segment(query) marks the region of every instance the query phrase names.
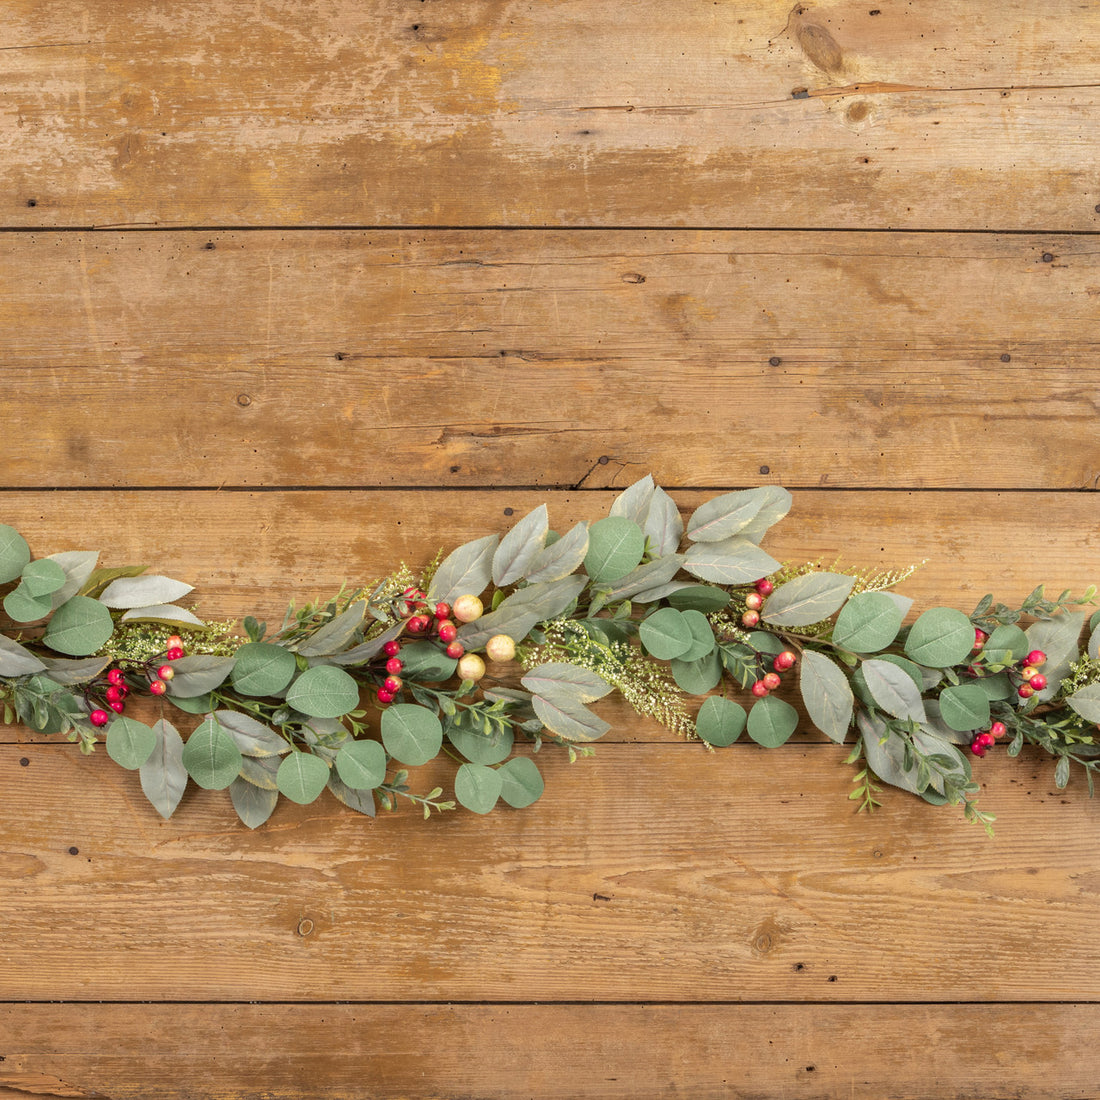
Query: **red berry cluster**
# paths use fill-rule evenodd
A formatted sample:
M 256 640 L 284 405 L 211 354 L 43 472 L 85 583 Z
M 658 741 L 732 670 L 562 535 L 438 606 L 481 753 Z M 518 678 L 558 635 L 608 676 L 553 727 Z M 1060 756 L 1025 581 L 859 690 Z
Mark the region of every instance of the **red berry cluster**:
M 765 598 L 775 590 L 772 582 L 766 578 L 762 578 L 755 582 L 755 591 L 745 597 L 746 610 L 741 618 L 742 625 L 750 629 L 756 627 L 760 621 L 760 611 L 764 604 Z
M 995 742 L 1007 734 L 1007 729 L 1004 723 L 997 721 L 992 723 L 989 730 L 977 733 L 971 742 L 970 749 L 973 754 L 982 758 Z
M 1012 675 L 1019 678 L 1020 682 L 1017 687 L 1017 693 L 1020 698 L 1025 700 L 1047 686 L 1047 678 L 1039 671 L 1039 667 L 1045 663 L 1047 658 L 1044 652 L 1039 650 L 1033 650 L 1021 661 L 1019 671 L 1013 670 Z
M 786 650 L 777 655 L 772 662 L 772 671 L 767 673 L 753 684 L 750 690 L 755 697 L 764 698 L 781 685 L 781 673 L 792 669 L 798 660 L 793 652 Z
M 461 658 L 466 650 L 457 640 L 457 627 L 451 618 L 451 606 L 445 602 L 439 602 L 432 610 L 426 600 L 426 593 L 414 587 L 406 587 L 402 593 L 396 608 L 398 615 L 405 620 L 405 629 L 411 635 L 428 638 L 435 638 L 441 643 L 447 656 L 454 659 Z M 378 701 L 383 704 L 391 703 L 404 685 L 399 675 L 404 666 L 398 655 L 401 648 L 399 641 L 393 640 L 386 643 L 383 650 L 387 658 L 384 668 L 387 675 L 376 694 Z
M 107 708 L 119 714 L 123 713 L 126 697 L 132 692 L 126 678 L 127 674 L 120 668 L 111 668 L 104 678 L 93 681 L 85 691 L 85 702 L 92 707 L 88 719 L 96 728 L 106 725 L 110 718 Z M 148 691 L 154 695 L 163 695 L 167 688 L 167 682 L 176 675 L 170 663 L 161 663 L 174 661 L 184 656 L 183 640 L 177 635 L 167 638 L 165 653 L 147 661 L 136 670 L 138 674 L 144 676 Z

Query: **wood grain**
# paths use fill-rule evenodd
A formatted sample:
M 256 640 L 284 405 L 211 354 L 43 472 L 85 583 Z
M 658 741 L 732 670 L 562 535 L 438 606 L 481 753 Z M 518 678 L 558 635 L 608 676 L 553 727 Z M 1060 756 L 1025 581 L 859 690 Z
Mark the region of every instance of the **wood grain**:
M 883 1096 L 1048 1099 L 1053 1081 L 1065 1100 L 1093 1098 L 1100 1065 L 1093 1040 L 1100 1020 L 1095 1004 L 1015 1005 L 564 1005 L 560 1006 L 258 1005 L 0 1005 L 0 1096 L 159 1096 L 167 1100 L 201 1097 L 277 1100 L 305 1095 L 381 1100 L 418 1096 L 526 1100 L 534 1095 L 563 1100 L 634 1100 L 642 1094 L 705 1100 L 733 1097 L 883 1100 Z
M 667 232 L 429 232 L 0 234 L 0 375 L 6 394 L 0 417 L 0 480 L 7 487 L 224 485 L 465 486 L 617 484 L 626 471 L 652 471 L 667 485 L 727 486 L 776 481 L 793 486 L 1095 488 L 1100 472 L 1095 339 L 1100 262 L 1094 238 L 900 234 Z
M 956 0 L 872 8 L 852 0 L 792 6 L 789 0 L 720 5 L 704 0 L 641 0 L 613 13 L 592 1 L 464 0 L 460 3 L 317 0 L 309 4 L 232 0 L 166 9 L 137 0 L 90 0 L 74 7 L 54 0 L 22 0 L 0 31 L 0 93 L 9 106 L 0 123 L 0 222 L 7 225 L 710 225 L 1079 230 L 1096 228 L 1097 91 L 1096 12 L 1066 0 L 1034 5 L 1017 0 L 980 14 Z

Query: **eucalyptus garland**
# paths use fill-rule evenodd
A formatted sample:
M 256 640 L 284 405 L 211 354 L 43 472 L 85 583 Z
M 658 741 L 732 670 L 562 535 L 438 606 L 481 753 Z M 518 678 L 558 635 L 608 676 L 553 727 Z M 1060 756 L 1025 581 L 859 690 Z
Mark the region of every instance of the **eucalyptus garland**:
M 109 758 L 138 774 L 145 796 L 165 819 L 178 807 L 189 781 L 208 789 L 227 789 L 240 820 L 253 829 L 268 820 L 281 796 L 304 805 L 328 792 L 364 815 L 409 799 L 427 816 L 460 805 L 476 813 L 531 805 L 544 790 L 535 755 L 546 744 L 560 746 L 573 761 L 611 728 L 589 705 L 617 690 L 637 712 L 716 749 L 745 736 L 770 749 L 783 745 L 800 726 L 800 714 L 776 689 L 796 687 L 809 721 L 832 741 L 851 744 L 852 799 L 861 811 L 876 808 L 883 784 L 899 787 L 934 805 L 956 805 L 989 830 L 994 817 L 978 807 L 973 767 L 991 750 L 1015 756 L 1029 743 L 1055 758 L 1054 783 L 1064 788 L 1074 763 L 1085 770 L 1090 796 L 1100 759 L 1100 611 L 1085 622 L 1095 591 L 1049 599 L 1040 586 L 1017 608 L 984 597 L 969 615 L 952 607 L 930 607 L 905 626 L 913 602 L 893 589 L 913 571 L 845 573 L 776 561 L 760 545 L 767 530 L 790 512 L 791 494 L 773 486 L 723 494 L 698 507 L 685 522 L 671 497 L 647 475 L 617 496 L 607 517 L 558 534 L 543 504 L 507 531 L 470 541 L 418 573 L 404 567 L 362 588 L 289 610 L 276 630 L 250 616 L 239 623 L 204 621 L 179 604 L 192 586 L 138 567 L 99 568 L 97 552 L 68 551 L 37 559 L 16 529 L 0 524 L 0 583 L 6 621 L 0 629 L 0 694 L 6 722 L 69 738 L 90 754 L 103 735 Z M 412 790 L 407 771 L 443 755 L 454 760 L 453 792 Z M 159 697 L 162 717 L 151 726 L 124 714 L 132 696 Z M 194 717 L 186 740 L 169 719 L 170 707 Z

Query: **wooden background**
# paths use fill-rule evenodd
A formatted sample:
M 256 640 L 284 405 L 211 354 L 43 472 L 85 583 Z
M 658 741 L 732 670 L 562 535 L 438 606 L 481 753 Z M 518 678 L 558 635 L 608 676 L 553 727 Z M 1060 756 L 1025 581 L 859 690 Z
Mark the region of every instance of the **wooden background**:
M 1100 6 L 1067 0 L 830 0 L 793 7 L 768 0 L 257 0 L 7 0 L 0 19 L 0 519 L 23 530 L 36 553 L 101 547 L 112 564 L 140 561 L 195 583 L 206 615 L 265 614 L 493 530 L 545 498 L 558 526 L 603 514 L 614 491 L 650 470 L 686 510 L 720 489 L 779 482 L 795 490 L 795 509 L 768 543 L 775 556 L 882 566 L 929 560 L 904 591 L 969 610 L 986 590 L 1017 601 L 1037 583 L 1080 590 L 1098 580 L 1097 322 L 1100 317 Z M 0 1097 L 1099 1097 L 1100 812 L 1077 777 L 1060 793 L 1045 760 L 994 753 L 977 765 L 997 838 L 896 791 L 873 818 L 852 814 L 844 750 L 807 734 L 780 751 L 741 745 L 712 756 L 609 704 L 613 729 L 590 762 L 547 758 L 548 794 L 531 809 L 423 820 L 409 810 L 371 822 L 328 801 L 280 810 L 257 834 L 239 825 L 224 794 L 192 792 L 169 824 L 146 805 L 134 773 L 9 727 L 0 736 Z

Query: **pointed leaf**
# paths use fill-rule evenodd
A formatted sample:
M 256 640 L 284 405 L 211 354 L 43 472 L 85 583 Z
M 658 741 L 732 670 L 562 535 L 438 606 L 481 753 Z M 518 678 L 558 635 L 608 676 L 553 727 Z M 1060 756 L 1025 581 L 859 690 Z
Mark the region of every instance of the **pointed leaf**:
M 625 518 L 635 523 L 639 526 L 643 525 L 650 510 L 651 502 L 655 492 L 655 485 L 652 475 L 648 474 L 617 495 L 609 511 L 609 515 Z
M 167 577 L 156 575 L 143 575 L 136 577 L 122 577 L 111 582 L 101 594 L 98 600 L 111 609 L 123 609 L 142 608 L 158 605 L 171 604 L 193 590 L 193 586 Z
M 105 606 L 88 597 L 75 596 L 56 610 L 47 627 L 43 640 L 53 649 L 71 656 L 85 656 L 93 653 L 108 641 L 113 634 L 114 624 L 109 611 Z
M 800 687 L 807 712 L 816 727 L 837 743 L 844 743 L 853 716 L 854 698 L 848 678 L 831 660 L 815 651 L 806 649 L 801 656 Z
M 754 518 L 765 502 L 765 497 L 759 488 L 725 494 L 709 501 L 697 508 L 688 521 L 687 528 L 688 537 L 695 542 L 714 542 L 724 540 L 739 534 Z
M 239 777 L 231 783 L 229 788 L 231 800 L 240 820 L 250 829 L 256 829 L 268 820 L 276 807 L 278 800 L 278 793 L 276 789 L 267 790 L 254 785 Z
M 1087 721 L 1100 724 L 1100 683 L 1093 682 L 1078 690 L 1072 695 L 1068 696 L 1066 701 L 1073 710 Z
M 1069 674 L 1071 662 L 1078 658 L 1078 641 L 1085 617 L 1084 613 L 1071 612 L 1060 614 L 1051 619 L 1038 621 L 1027 628 L 1026 632 L 1030 645 L 1045 652 L 1047 659 L 1041 670 L 1047 679 L 1047 686 L 1032 697 L 1041 702 L 1049 700 L 1058 690 L 1063 679 Z
M 47 668 L 47 664 L 17 642 L 0 633 L 0 676 L 7 678 L 33 674 Z M 56 682 L 65 683 L 61 678 Z
M 137 769 L 146 762 L 157 746 L 157 736 L 149 726 L 135 720 L 124 717 L 117 717 L 111 723 L 107 731 L 106 746 L 108 755 L 120 766 L 129 770 Z
M 603 736 L 611 728 L 610 724 L 599 718 L 590 711 L 583 704 L 568 702 L 562 697 L 547 698 L 536 694 L 533 699 L 533 705 L 537 716 L 546 727 L 567 740 L 576 741 L 591 741 Z
M 276 781 L 279 791 L 293 802 L 302 805 L 312 803 L 326 787 L 329 776 L 329 766 L 324 760 L 310 752 L 296 751 L 284 758 L 277 772 Z
M 884 782 L 914 793 L 921 793 L 916 777 L 916 761 L 907 769 L 904 762 L 906 745 L 901 738 L 887 731 L 885 724 L 860 712 L 856 717 L 861 733 L 866 761 L 871 771 Z
M 654 552 L 658 555 L 663 556 L 675 553 L 678 549 L 684 533 L 684 524 L 679 511 L 671 497 L 661 487 L 656 487 L 650 504 L 648 513 L 642 525 L 644 533 L 649 540 Z
M 500 796 L 504 802 L 515 808 L 524 808 L 534 803 L 542 795 L 544 788 L 544 781 L 535 763 L 527 757 L 515 757 L 502 765 L 498 770 L 502 783 Z
M 205 625 L 193 612 L 175 605 L 165 605 L 161 604 L 130 609 L 123 614 L 120 621 L 125 622 L 149 621 L 201 627 Z
M 559 616 L 570 606 L 588 581 L 582 574 L 568 576 L 555 581 L 537 583 L 513 592 L 496 609 L 473 622 L 465 624 L 459 629 L 458 639 L 468 651 L 480 649 L 495 634 L 507 634 L 517 643 L 523 640 L 536 624 Z
M 869 659 L 862 662 L 861 670 L 869 691 L 878 706 L 894 717 L 922 722 L 927 718 L 920 692 L 906 671 L 895 664 L 881 659 Z
M 765 486 L 755 490 L 761 496 L 761 507 L 751 521 L 742 529 L 741 534 L 752 541 L 758 543 L 770 527 L 787 515 L 792 507 L 792 495 L 785 489 L 778 486 Z
M 497 587 L 509 585 L 523 578 L 545 544 L 549 526 L 547 507 L 544 503 L 519 521 L 504 537 L 495 551 L 492 563 L 492 578 Z
M 730 595 L 720 588 L 709 585 L 689 584 L 668 595 L 668 602 L 680 611 L 696 610 L 707 614 L 722 610 L 730 604 Z
M 580 521 L 564 536 L 540 551 L 531 563 L 526 579 L 532 583 L 557 580 L 572 574 L 583 562 L 588 549 L 588 524 Z
M 464 594 L 480 595 L 491 581 L 494 552 L 499 542 L 499 536 L 494 534 L 469 542 L 451 552 L 436 571 L 429 586 L 427 598 L 429 603 L 447 602 L 452 604 L 456 598 Z
M 369 641 L 365 641 L 341 653 L 335 653 L 327 655 L 326 660 L 331 663 L 347 667 L 364 664 L 382 652 L 386 642 L 400 637 L 404 630 L 406 624 L 402 621 L 394 624 Z
M 217 710 L 213 715 L 219 724 L 230 736 L 242 754 L 251 757 L 263 758 L 283 754 L 291 750 L 291 746 L 278 732 L 247 714 L 229 710 Z
M 521 679 L 521 684 L 531 692 L 550 698 L 562 693 L 582 703 L 596 701 L 614 690 L 601 676 L 587 669 L 566 663 L 545 663 L 534 668 Z
M 366 609 L 366 601 L 357 601 L 340 614 L 320 627 L 316 632 L 297 646 L 297 652 L 304 657 L 328 656 L 337 652 L 350 641 L 363 621 Z
M 682 555 L 670 554 L 639 566 L 602 592 L 607 603 L 612 603 L 667 583 L 679 572 L 683 559 Z
M 742 584 L 756 580 L 775 572 L 781 564 L 749 540 L 741 537 L 735 537 L 719 542 L 700 543 L 691 547 L 686 551 L 683 569 L 697 578 L 721 584 Z
M 304 714 L 317 718 L 338 718 L 355 709 L 359 704 L 359 688 L 357 682 L 341 668 L 325 665 L 319 665 L 306 670 L 292 683 L 286 695 L 287 704 Z
M 195 654 L 180 658 L 172 662 L 175 676 L 168 684 L 168 694 L 174 698 L 191 698 L 205 695 L 222 684 L 229 675 L 235 662 L 235 658 L 200 654 Z
M 809 626 L 827 619 L 842 607 L 855 582 L 852 577 L 826 572 L 800 575 L 777 588 L 766 600 L 762 614 L 764 621 L 772 625 L 791 627 Z
M 276 778 L 281 761 L 280 757 L 275 755 L 262 758 L 242 755 L 239 777 L 244 780 L 265 790 L 274 791 L 278 790 Z
M 327 784 L 329 791 L 344 805 L 367 816 L 374 817 L 376 812 L 374 797 L 371 790 L 356 790 L 347 786 L 333 768 L 330 772 Z
M 158 720 L 152 728 L 156 742 L 151 754 L 140 767 L 140 780 L 143 791 L 152 805 L 164 819 L 170 818 L 181 800 L 188 778 L 182 759 L 184 746 L 181 736 L 172 724 L 164 720 Z

